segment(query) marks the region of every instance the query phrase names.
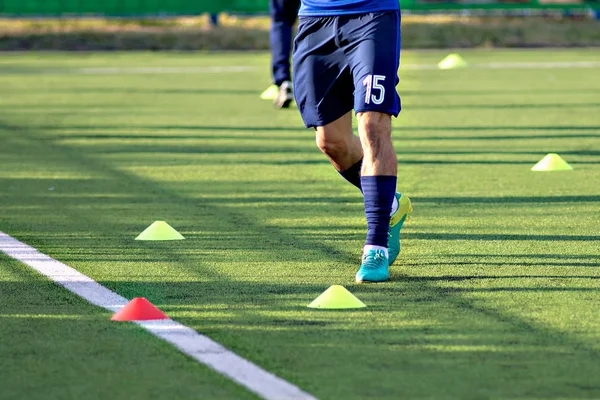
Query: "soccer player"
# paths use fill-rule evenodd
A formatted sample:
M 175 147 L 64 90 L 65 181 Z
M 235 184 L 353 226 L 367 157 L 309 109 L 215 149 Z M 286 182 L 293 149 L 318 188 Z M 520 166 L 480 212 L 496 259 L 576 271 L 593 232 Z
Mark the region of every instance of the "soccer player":
M 398 0 L 302 0 L 299 15 L 299 26 L 293 54 L 295 99 L 306 127 L 313 127 L 316 133 L 316 143 L 342 177 L 362 191 L 367 223 L 367 233 L 361 265 L 356 275 L 356 282 L 380 282 L 389 280 L 389 265 L 394 262 L 400 251 L 400 230 L 408 213 L 412 211 L 410 200 L 396 191 L 397 171 L 397 160 L 391 139 L 391 116 L 397 117 L 400 111 L 400 99 L 395 88 L 398 82 L 397 72 L 400 58 L 400 13 Z M 358 121 L 358 137 L 354 135 L 352 127 L 353 108 Z
M 271 26 L 270 35 L 272 63 L 272 72 L 273 82 L 278 88 L 278 93 L 274 99 L 274 104 L 276 108 L 288 108 L 293 100 L 293 95 L 290 68 L 290 57 L 292 45 L 292 30 L 297 18 L 300 0 L 270 0 Z

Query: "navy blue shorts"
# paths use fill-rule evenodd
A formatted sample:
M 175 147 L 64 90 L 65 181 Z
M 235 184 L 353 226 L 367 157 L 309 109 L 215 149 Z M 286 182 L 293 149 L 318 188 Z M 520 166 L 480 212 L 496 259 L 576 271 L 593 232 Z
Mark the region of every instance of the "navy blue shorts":
M 353 109 L 356 113 L 374 111 L 397 116 L 401 108 L 400 99 L 395 88 L 399 80 L 397 74 L 400 58 L 400 11 L 386 11 L 363 14 L 328 17 L 301 17 L 293 52 L 295 99 L 306 127 L 323 126 L 336 120 Z

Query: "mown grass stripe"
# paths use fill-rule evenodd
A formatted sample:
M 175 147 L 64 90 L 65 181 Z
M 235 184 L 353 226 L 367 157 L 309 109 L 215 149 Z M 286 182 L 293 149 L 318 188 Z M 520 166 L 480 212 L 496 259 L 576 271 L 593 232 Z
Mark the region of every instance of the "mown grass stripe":
M 213 340 L 180 323 L 169 319 L 156 321 L 139 321 L 135 323 L 158 337 L 172 344 L 185 354 L 206 365 L 267 400 L 316 400 L 315 397 L 303 391 L 294 385 L 274 375 L 232 352 Z M 32 268 L 68 290 L 95 305 L 114 312 L 128 303 L 127 299 L 101 285 L 89 277 L 66 265 L 40 252 L 34 248 L 0 231 L 0 251 Z

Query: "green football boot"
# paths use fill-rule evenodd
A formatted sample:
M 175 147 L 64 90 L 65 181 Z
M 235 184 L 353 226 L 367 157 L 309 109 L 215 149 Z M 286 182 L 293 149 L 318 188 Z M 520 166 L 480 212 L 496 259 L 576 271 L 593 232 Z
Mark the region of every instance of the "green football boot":
M 395 213 L 391 216 L 388 234 L 388 243 L 389 265 L 393 264 L 399 254 L 401 249 L 400 242 L 400 231 L 407 217 L 412 211 L 412 207 L 410 199 L 406 196 L 400 193 L 396 193 L 395 195 L 399 205 Z
M 361 266 L 359 270 L 356 274 L 356 283 L 371 282 L 383 282 L 389 280 L 389 263 L 384 251 L 372 249 L 364 253 Z

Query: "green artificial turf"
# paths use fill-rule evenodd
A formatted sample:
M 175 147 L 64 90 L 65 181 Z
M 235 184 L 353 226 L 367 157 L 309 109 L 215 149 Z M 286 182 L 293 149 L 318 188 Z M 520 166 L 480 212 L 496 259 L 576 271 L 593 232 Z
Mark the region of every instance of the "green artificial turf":
M 413 199 L 415 211 L 403 229 L 402 252 L 387 284 L 354 285 L 365 229 L 360 192 L 342 180 L 315 147 L 313 132 L 304 129 L 296 110 L 278 111 L 257 97 L 269 83 L 267 54 L 115 54 L 8 54 L 0 59 L 0 229 L 82 272 L 127 298 L 144 296 L 175 319 L 215 339 L 232 350 L 323 399 L 590 399 L 600 397 L 600 272 L 600 78 L 595 68 L 466 69 L 445 71 L 402 69 L 400 89 L 404 111 L 394 125 L 394 142 L 399 158 L 399 189 Z M 64 390 L 83 390 L 93 398 L 241 398 L 249 394 L 136 327 L 108 321 L 108 313 L 87 304 L 5 257 L 0 258 L 0 367 L 3 392 L 15 398 L 64 399 Z M 472 64 L 495 62 L 598 61 L 599 50 L 547 51 L 468 51 L 462 55 Z M 332 284 L 342 284 L 369 306 L 352 312 L 312 310 L 305 306 Z M 82 68 L 237 66 L 256 68 L 236 73 L 77 73 Z M 166 220 L 187 238 L 177 242 L 141 242 L 132 240 L 154 220 Z M 574 168 L 574 172 L 534 173 L 529 168 L 550 151 L 561 154 Z M 402 65 L 433 65 L 446 54 L 439 52 L 404 52 Z
M 202 398 L 227 399 L 236 398 L 251 399 L 256 398 L 217 373 L 189 360 L 170 346 L 155 339 L 134 324 L 110 322 L 110 313 L 87 303 L 4 255 L 0 253 L 0 336 L 2 340 L 0 347 L 0 366 L 2 387 L 0 393 L 1 399 L 197 399 L 201 392 Z

